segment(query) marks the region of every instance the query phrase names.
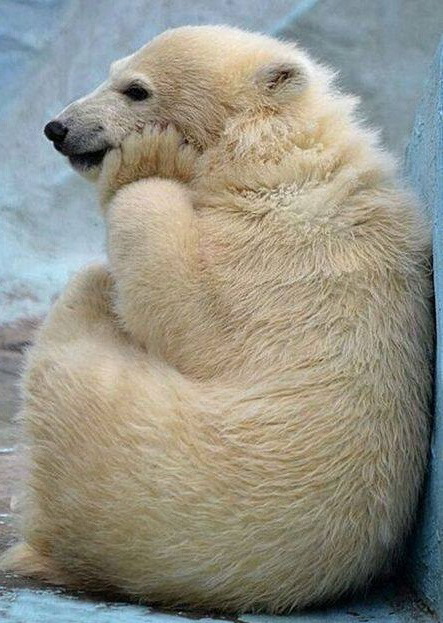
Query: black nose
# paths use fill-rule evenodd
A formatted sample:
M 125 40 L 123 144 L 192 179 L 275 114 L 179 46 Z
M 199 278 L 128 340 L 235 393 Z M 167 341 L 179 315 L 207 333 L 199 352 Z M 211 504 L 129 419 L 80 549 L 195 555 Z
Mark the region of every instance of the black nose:
M 59 121 L 51 121 L 44 127 L 44 133 L 47 138 L 51 141 L 55 143 L 56 142 L 62 142 L 68 132 L 68 128 Z

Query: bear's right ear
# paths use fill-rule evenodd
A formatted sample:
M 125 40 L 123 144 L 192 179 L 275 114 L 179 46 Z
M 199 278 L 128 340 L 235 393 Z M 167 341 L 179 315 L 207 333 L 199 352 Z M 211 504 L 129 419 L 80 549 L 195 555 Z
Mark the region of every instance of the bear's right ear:
M 292 61 L 282 61 L 278 62 L 273 62 L 258 69 L 254 77 L 254 83 L 263 95 L 271 97 L 287 94 L 294 94 L 299 93 L 304 90 L 308 83 L 308 79 L 307 74 L 303 67 Z

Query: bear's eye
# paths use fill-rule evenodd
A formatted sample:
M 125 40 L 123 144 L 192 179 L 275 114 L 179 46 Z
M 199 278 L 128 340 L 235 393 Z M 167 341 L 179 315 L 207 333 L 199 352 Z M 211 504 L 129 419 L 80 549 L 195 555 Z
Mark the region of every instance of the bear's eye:
M 140 101 L 148 98 L 150 95 L 149 91 L 142 87 L 138 85 L 131 85 L 123 91 L 123 94 L 130 98 L 132 100 L 136 101 Z

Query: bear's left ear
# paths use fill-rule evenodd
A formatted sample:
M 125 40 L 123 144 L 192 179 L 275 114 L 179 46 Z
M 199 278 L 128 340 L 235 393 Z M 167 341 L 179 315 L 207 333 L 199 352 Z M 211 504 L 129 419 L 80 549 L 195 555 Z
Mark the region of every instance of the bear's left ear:
M 308 78 L 305 70 L 301 66 L 294 62 L 288 61 L 280 61 L 271 63 L 260 68 L 256 73 L 254 77 L 254 81 L 259 90 L 265 95 L 270 97 L 279 95 L 300 93 L 307 86 Z

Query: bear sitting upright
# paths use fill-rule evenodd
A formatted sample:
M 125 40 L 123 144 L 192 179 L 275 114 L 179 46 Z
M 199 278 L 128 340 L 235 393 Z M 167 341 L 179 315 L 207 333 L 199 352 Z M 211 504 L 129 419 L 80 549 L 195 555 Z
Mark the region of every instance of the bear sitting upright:
M 428 445 L 432 322 L 429 227 L 409 194 L 397 186 L 393 162 L 379 146 L 376 134 L 362 126 L 355 115 L 356 100 L 334 88 L 332 74 L 292 44 L 222 26 L 177 28 L 161 35 L 136 53 L 112 65 L 109 79 L 90 95 L 68 106 L 44 131 L 77 170 L 97 181 L 108 234 L 108 265 L 89 267 L 73 279 L 50 313 L 30 351 L 23 381 L 23 417 L 29 467 L 20 507 L 22 542 L 4 555 L 3 567 L 73 587 L 113 590 L 150 603 L 237 611 L 282 612 L 327 600 L 363 585 L 391 566 L 410 527 L 424 471 Z

